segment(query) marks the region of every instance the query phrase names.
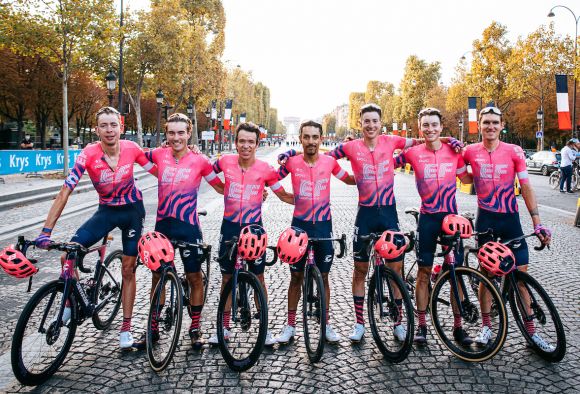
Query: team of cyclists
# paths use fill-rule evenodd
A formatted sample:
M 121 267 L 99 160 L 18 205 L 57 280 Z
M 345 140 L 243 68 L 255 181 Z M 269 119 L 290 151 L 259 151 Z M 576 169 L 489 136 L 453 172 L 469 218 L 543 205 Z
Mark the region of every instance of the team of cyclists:
M 419 228 L 420 245 L 416 295 L 419 322 L 415 338 L 416 343 L 423 344 L 427 341 L 426 312 L 429 282 L 438 231 L 445 214 L 457 213 L 455 177 L 466 183 L 475 182 L 478 204 L 476 230 L 492 229 L 503 240 L 523 235 L 513 186 L 516 176 L 521 184 L 522 195 L 539 238 L 545 245 L 550 243 L 551 231 L 541 224 L 534 192 L 528 180 L 524 153 L 520 147 L 499 141 L 499 133 L 503 127 L 502 112 L 496 107 L 487 107 L 480 111 L 478 122 L 483 141 L 464 148 L 458 140 L 440 136 L 443 128 L 441 111 L 429 107 L 419 112 L 418 121 L 424 140 L 381 134 L 381 109 L 375 103 L 361 107 L 360 118 L 363 138 L 346 142 L 324 155 L 318 153 L 322 138 L 322 126 L 312 120 L 300 125 L 299 136 L 304 153 L 289 151 L 282 155 L 278 170 L 255 157 L 260 135 L 259 127 L 249 122 L 237 126 L 235 140 L 237 154 L 224 155 L 212 164 L 208 158 L 186 146 L 193 130 L 188 116 L 177 113 L 169 117 L 165 126 L 167 146 L 144 152 L 133 142 L 119 139 L 122 129 L 119 112 L 107 106 L 97 112 L 95 131 L 100 140 L 83 149 L 53 204 L 36 243 L 40 248 L 48 245 L 54 227 L 81 176 L 87 171 L 99 196 L 99 207 L 94 215 L 79 228 L 71 240 L 86 247 L 91 246 L 114 228 L 122 230 L 123 255 L 122 320 L 118 345 L 123 349 L 143 346 L 145 338 L 135 342 L 130 330 L 136 288 L 135 273 L 137 244 L 142 232 L 145 213 L 141 194 L 133 179 L 133 165 L 137 163 L 158 178 L 158 205 L 155 229 L 170 238 L 199 243 L 203 239 L 197 212 L 197 198 L 202 176 L 219 194 L 224 194 L 224 210 L 218 259 L 222 275 L 222 289 L 232 275 L 234 264 L 226 254 L 226 242 L 239 235 L 241 229 L 250 224 L 262 224 L 261 209 L 266 185 L 284 202 L 295 206 L 291 225 L 303 229 L 310 237 L 329 237 L 332 232 L 330 205 L 330 176 L 333 175 L 345 183 L 358 186 L 359 198 L 353 240 L 354 269 L 352 283 L 355 323 L 348 339 L 358 343 L 365 334 L 363 311 L 369 257 L 366 243 L 360 238 L 371 233 L 400 229 L 393 190 L 395 166 L 410 163 L 414 169 L 418 191 L 422 201 Z M 200 319 L 203 306 L 203 288 L 198 250 L 182 249 L 180 253 L 191 290 L 189 299 L 192 313 L 189 333 L 193 347 L 204 343 Z M 304 268 L 303 261 L 290 266 L 291 277 L 288 289 L 288 311 L 286 324 L 276 339 L 268 329 L 266 345 L 289 342 L 295 334 L 296 314 Z M 315 260 L 323 276 L 328 310 L 331 288 L 328 276 L 333 258 L 332 243 L 318 245 Z M 482 287 L 479 295 L 487 309 L 482 311 L 482 329 L 474 341 L 484 345 L 490 338 L 490 304 Z M 528 250 L 524 240 L 514 251 L 519 270 L 526 271 L 528 262 Z M 462 328 L 460 318 L 454 327 L 454 337 L 460 344 L 469 345 L 473 341 Z M 247 267 L 257 275 L 265 290 L 264 272 L 265 262 L 259 258 Z M 351 161 L 354 177 L 342 169 L 336 160 L 345 157 Z M 293 194 L 286 191 L 278 182 L 290 173 L 292 180 Z M 539 347 L 552 346 L 534 332 L 533 322 L 528 330 Z M 340 337 L 327 323 L 326 340 L 338 343 Z M 394 325 L 394 336 L 403 340 L 407 334 L 403 325 Z M 401 273 L 402 257 L 388 262 L 395 271 Z M 228 337 L 228 318 L 224 315 L 224 337 Z M 70 318 L 70 308 L 65 308 L 64 322 Z M 209 340 L 210 344 L 218 344 L 214 334 Z M 153 289 L 159 277 L 154 274 L 152 280 Z M 394 159 L 395 150 L 403 150 L 402 154 Z

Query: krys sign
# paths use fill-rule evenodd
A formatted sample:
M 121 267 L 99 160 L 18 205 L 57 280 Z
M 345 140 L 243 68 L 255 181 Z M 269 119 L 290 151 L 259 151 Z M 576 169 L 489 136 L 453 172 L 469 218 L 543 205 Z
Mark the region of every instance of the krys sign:
M 62 170 L 64 165 L 64 155 L 63 150 L 4 150 L 0 152 L 0 175 L 46 171 L 51 170 Z M 69 150 L 69 167 L 71 167 L 82 150 Z

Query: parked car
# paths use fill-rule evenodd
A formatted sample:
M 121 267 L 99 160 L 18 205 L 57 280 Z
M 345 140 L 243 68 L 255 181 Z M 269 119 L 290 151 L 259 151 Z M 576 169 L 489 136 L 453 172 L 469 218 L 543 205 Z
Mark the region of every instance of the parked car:
M 551 174 L 554 171 L 558 170 L 560 164 L 561 156 L 560 152 L 554 152 L 545 150 L 534 153 L 526 162 L 527 170 L 531 172 L 540 172 L 541 174 L 546 176 Z
M 536 150 L 534 149 L 523 149 L 526 157 L 526 159 L 529 159 L 535 152 L 536 154 Z

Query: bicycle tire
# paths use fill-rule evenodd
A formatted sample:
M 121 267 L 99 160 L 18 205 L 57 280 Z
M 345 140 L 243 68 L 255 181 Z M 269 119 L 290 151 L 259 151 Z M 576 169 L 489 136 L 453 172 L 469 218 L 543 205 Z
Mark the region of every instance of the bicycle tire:
M 248 370 L 257 362 L 264 348 L 268 323 L 268 310 L 265 293 L 261 284 L 256 276 L 252 273 L 243 271 L 238 273 L 236 292 L 237 303 L 236 320 L 233 319 L 234 311 L 230 309 L 232 313 L 228 342 L 224 337 L 224 315 L 227 300 L 232 297 L 233 277 L 226 284 L 220 297 L 217 314 L 217 334 L 219 349 L 228 367 L 234 371 L 241 372 Z M 259 320 L 257 327 L 252 320 L 255 313 L 251 310 L 255 305 L 257 309 Z
M 566 339 L 563 325 L 556 308 L 548 294 L 539 283 L 530 275 L 524 272 L 519 271 L 515 271 L 516 281 L 522 281 L 526 284 L 528 288 L 532 288 L 540 297 L 549 311 L 550 316 L 554 325 L 553 330 L 549 334 L 556 334 L 556 348 L 551 352 L 547 352 L 543 350 L 533 341 L 531 336 L 527 331 L 522 316 L 518 307 L 519 303 L 515 298 L 515 292 L 512 285 L 509 286 L 508 297 L 512 314 L 522 334 L 528 343 L 540 357 L 551 362 L 559 362 L 564 358 L 566 351 Z M 545 323 L 540 322 L 546 318 L 546 317 L 540 306 L 531 307 L 534 314 L 535 320 L 545 327 Z
M 164 370 L 168 366 L 172 359 L 179 341 L 183 314 L 183 291 L 180 280 L 174 270 L 168 269 L 162 277 L 155 288 L 151 301 L 147 323 L 146 346 L 148 359 L 152 369 L 158 373 Z M 153 320 L 154 313 L 157 315 L 158 337 L 157 339 L 153 327 Z M 164 297 L 164 304 L 160 303 Z
M 308 265 L 306 270 L 302 288 L 302 310 L 304 337 L 304 341 L 308 357 L 311 363 L 315 363 L 320 361 L 324 352 L 326 325 L 326 295 L 322 276 L 317 266 L 313 265 Z M 315 327 L 319 327 L 318 336 L 315 332 Z M 314 311 L 312 310 L 314 305 Z
M 123 254 L 122 250 L 115 250 L 108 255 L 103 262 L 101 271 L 95 285 L 93 297 L 93 303 L 97 306 L 106 299 L 109 298 L 111 299 L 106 303 L 112 307 L 107 309 L 105 305 L 101 310 L 95 312 L 92 317 L 93 324 L 97 329 L 102 330 L 108 329 L 114 320 L 120 308 L 121 303 L 122 285 L 122 258 Z
M 462 266 L 454 268 L 459 288 L 461 280 L 465 286 L 460 286 L 471 295 L 469 302 L 462 302 L 465 314 L 462 318 L 463 327 L 468 334 L 477 332 L 481 328 L 480 319 L 481 306 L 479 302 L 479 297 L 470 284 L 474 281 L 483 285 L 489 291 L 492 302 L 497 305 L 498 315 L 493 319 L 498 322 L 491 329 L 495 331 L 495 335 L 487 346 L 463 346 L 456 344 L 452 335 L 448 336 L 453 330 L 453 307 L 450 300 L 452 292 L 451 283 L 451 273 L 449 269 L 441 273 L 434 286 L 430 299 L 431 317 L 433 325 L 437 334 L 447 349 L 460 359 L 469 362 L 482 362 L 495 356 L 501 349 L 505 342 L 507 334 L 507 311 L 497 288 L 487 277 L 477 270 Z M 466 279 L 469 284 L 464 284 Z
M 406 286 L 398 274 L 388 267 L 381 265 L 375 269 L 369 283 L 369 290 L 367 302 L 367 310 L 372 336 L 377 346 L 385 358 L 394 363 L 398 363 L 406 359 L 412 348 L 412 337 L 414 330 L 414 311 L 411 299 Z M 405 341 L 400 341 L 394 337 L 394 329 L 398 322 L 404 325 L 406 332 Z M 395 287 L 400 292 L 402 304 L 400 312 L 395 299 Z M 377 289 L 377 275 L 380 279 L 382 290 Z M 381 303 L 383 310 L 381 315 Z
M 49 321 L 57 315 L 61 306 L 61 302 L 64 289 L 64 281 L 56 280 L 48 283 L 38 289 L 26 304 L 18 320 L 13 336 L 11 351 L 11 361 L 13 373 L 19 382 L 27 386 L 37 386 L 48 380 L 60 367 L 68 354 L 76 333 L 77 323 L 77 311 L 74 296 L 70 298 L 71 306 L 71 316 L 68 326 L 61 326 L 60 336 L 54 337 L 48 335 L 56 328 L 55 322 Z M 49 350 L 47 354 L 51 360 L 39 362 L 43 369 L 35 372 L 26 362 L 23 356 L 27 348 L 34 346 L 36 351 L 46 345 L 51 346 L 57 342 L 62 337 L 60 350 L 53 352 Z M 43 308 L 42 314 L 39 318 L 45 320 L 44 325 L 32 330 L 30 334 L 34 334 L 31 343 L 27 344 L 26 330 L 29 326 L 37 306 Z M 49 297 L 46 305 L 42 307 L 41 304 L 45 297 Z M 37 330 L 47 330 L 43 335 Z M 68 330 L 65 336 L 63 330 Z
M 208 256 L 205 260 L 205 272 L 202 268 L 202 277 L 204 289 L 203 304 L 204 305 L 205 305 L 209 288 L 210 275 L 211 271 L 210 257 Z
M 560 172 L 558 171 L 554 171 L 549 177 L 549 184 L 552 189 L 555 189 L 559 187 L 560 177 Z

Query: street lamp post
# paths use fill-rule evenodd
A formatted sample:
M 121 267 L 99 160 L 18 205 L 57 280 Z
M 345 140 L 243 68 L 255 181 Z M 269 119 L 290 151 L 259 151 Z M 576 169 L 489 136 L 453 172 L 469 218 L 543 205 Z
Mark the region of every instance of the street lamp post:
M 157 110 L 156 132 L 156 146 L 159 147 L 160 145 L 160 127 L 161 109 L 164 99 L 164 95 L 161 89 L 160 88 L 156 94 Z
M 221 154 L 222 150 L 222 104 L 220 101 L 220 107 L 217 120 L 218 122 L 218 153 Z
M 187 108 L 187 112 L 188 116 L 192 122 L 192 133 L 190 143 L 193 144 L 197 144 L 197 138 L 194 139 L 194 134 L 196 129 L 194 124 L 193 109 L 193 98 L 190 96 L 188 100 Z
M 205 112 L 206 119 L 207 123 L 207 131 L 210 131 L 210 124 L 211 112 L 209 108 L 210 107 L 208 107 Z M 203 139 L 202 140 L 202 147 L 206 154 L 208 153 L 209 149 L 207 144 L 207 140 Z
M 115 74 L 111 68 L 110 70 L 105 79 L 106 79 L 106 83 L 109 94 L 108 95 L 109 103 L 109 107 L 112 107 L 113 103 L 113 90 L 114 92 L 116 86 L 117 78 Z
M 539 151 L 543 150 L 544 148 L 544 116 L 543 107 L 540 107 L 537 111 L 538 130 L 539 132 Z
M 574 49 L 574 60 L 573 64 L 574 76 L 573 102 L 572 130 L 572 138 L 574 138 L 576 134 L 576 98 L 577 88 L 576 67 L 578 55 L 578 50 L 577 46 L 578 38 L 578 27 L 580 20 L 580 14 L 577 18 L 575 13 L 571 9 L 566 6 L 562 5 L 557 5 L 552 7 L 547 17 L 555 17 L 553 10 L 559 7 L 567 9 L 572 15 L 574 19 L 575 23 Z
M 464 115 L 462 112 L 461 117 L 458 123 L 459 123 L 460 133 L 460 141 L 463 142 L 464 142 Z

